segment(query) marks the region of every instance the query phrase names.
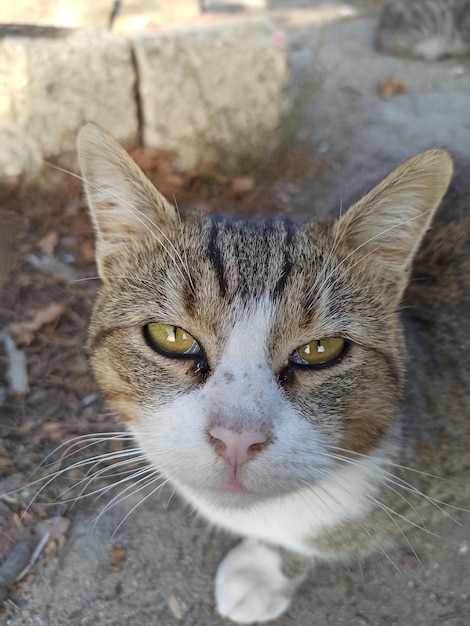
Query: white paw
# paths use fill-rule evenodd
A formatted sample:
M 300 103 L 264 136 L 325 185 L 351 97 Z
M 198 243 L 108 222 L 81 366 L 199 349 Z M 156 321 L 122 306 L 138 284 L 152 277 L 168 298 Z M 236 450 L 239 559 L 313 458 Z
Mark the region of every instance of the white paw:
M 281 571 L 281 557 L 277 552 L 254 540 L 245 540 L 229 552 L 219 565 L 215 581 L 215 590 L 217 609 L 223 617 L 227 617 L 236 622 L 246 624 L 269 621 L 276 618 L 286 610 L 290 603 L 293 590 L 288 578 Z

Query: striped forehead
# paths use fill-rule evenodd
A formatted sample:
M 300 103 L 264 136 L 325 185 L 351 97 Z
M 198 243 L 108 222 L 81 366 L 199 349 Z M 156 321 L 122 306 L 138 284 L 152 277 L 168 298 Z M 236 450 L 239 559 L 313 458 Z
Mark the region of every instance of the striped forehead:
M 215 274 L 221 297 L 229 297 L 235 293 L 247 295 L 267 290 L 275 294 L 281 290 L 293 267 L 292 252 L 291 248 L 294 231 L 293 225 L 287 221 L 263 219 L 255 220 L 231 221 L 227 219 L 214 217 L 211 221 L 207 244 L 207 257 Z

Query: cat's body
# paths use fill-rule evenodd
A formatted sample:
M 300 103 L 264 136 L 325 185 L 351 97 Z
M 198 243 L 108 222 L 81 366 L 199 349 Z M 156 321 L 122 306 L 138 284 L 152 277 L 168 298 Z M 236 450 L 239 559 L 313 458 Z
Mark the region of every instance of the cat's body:
M 375 42 L 377 48 L 382 51 L 399 56 L 432 60 L 454 56 L 470 56 L 470 0 L 388 0 L 383 8 L 376 31 Z
M 384 544 L 402 527 L 425 524 L 426 509 L 447 508 L 440 502 L 456 490 L 454 503 L 458 505 L 469 474 L 470 417 L 470 323 L 470 210 L 468 198 L 451 190 L 430 231 L 425 234 L 451 176 L 450 158 L 444 152 L 430 151 L 407 162 L 338 220 L 320 224 L 279 218 L 251 220 L 189 214 L 182 217 L 159 195 L 123 151 L 98 128 L 90 124 L 82 131 L 79 147 L 84 178 L 97 233 L 97 257 L 103 284 L 91 324 L 89 345 L 94 372 L 118 418 L 127 423 L 148 459 L 207 520 L 247 538 L 229 553 L 220 566 L 216 580 L 217 605 L 221 614 L 243 623 L 268 620 L 282 614 L 315 559 L 343 559 Z M 406 292 L 410 264 L 424 236 Z

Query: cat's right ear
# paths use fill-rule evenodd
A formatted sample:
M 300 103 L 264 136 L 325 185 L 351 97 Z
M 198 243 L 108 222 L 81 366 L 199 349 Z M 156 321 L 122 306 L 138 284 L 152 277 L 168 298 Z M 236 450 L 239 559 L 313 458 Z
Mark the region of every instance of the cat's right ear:
M 442 150 L 428 150 L 406 161 L 346 212 L 336 223 L 336 236 L 350 251 L 347 256 L 356 255 L 366 261 L 367 265 L 374 267 L 378 275 L 382 276 L 388 284 L 387 292 L 398 301 L 406 286 L 409 276 L 408 270 L 452 177 L 452 161 L 449 154 Z
M 80 129 L 77 142 L 78 155 L 86 194 L 96 233 L 96 253 L 99 272 L 104 277 L 104 260 L 117 252 L 129 241 L 151 237 L 165 238 L 165 232 L 173 228 L 179 222 L 176 210 L 155 188 L 123 148 L 106 132 L 95 123 L 88 123 Z

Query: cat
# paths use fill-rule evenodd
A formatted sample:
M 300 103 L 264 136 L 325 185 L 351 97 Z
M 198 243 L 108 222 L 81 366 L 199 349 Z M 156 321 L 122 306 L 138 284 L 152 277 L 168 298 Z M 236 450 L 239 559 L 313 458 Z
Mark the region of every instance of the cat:
M 375 45 L 381 51 L 399 56 L 431 60 L 435 60 L 451 56 L 470 56 L 470 0 L 389 0 L 384 6 L 379 21 L 375 37 Z
M 340 217 L 320 222 L 310 219 L 295 221 L 292 217 L 244 218 L 178 212 L 154 187 L 128 155 L 106 132 L 90 122 L 79 131 L 78 149 L 85 190 L 96 234 L 96 257 L 102 285 L 91 319 L 88 346 L 92 368 L 115 414 L 130 430 L 147 458 L 186 500 L 211 523 L 245 538 L 221 562 L 214 581 L 218 613 L 238 623 L 264 622 L 281 616 L 316 561 L 340 561 L 384 546 L 405 525 L 423 527 L 426 510 L 447 508 L 442 498 L 464 497 L 470 483 L 470 324 L 470 195 L 460 195 L 458 178 L 434 217 L 452 177 L 452 161 L 447 151 L 428 150 L 405 162 Z

